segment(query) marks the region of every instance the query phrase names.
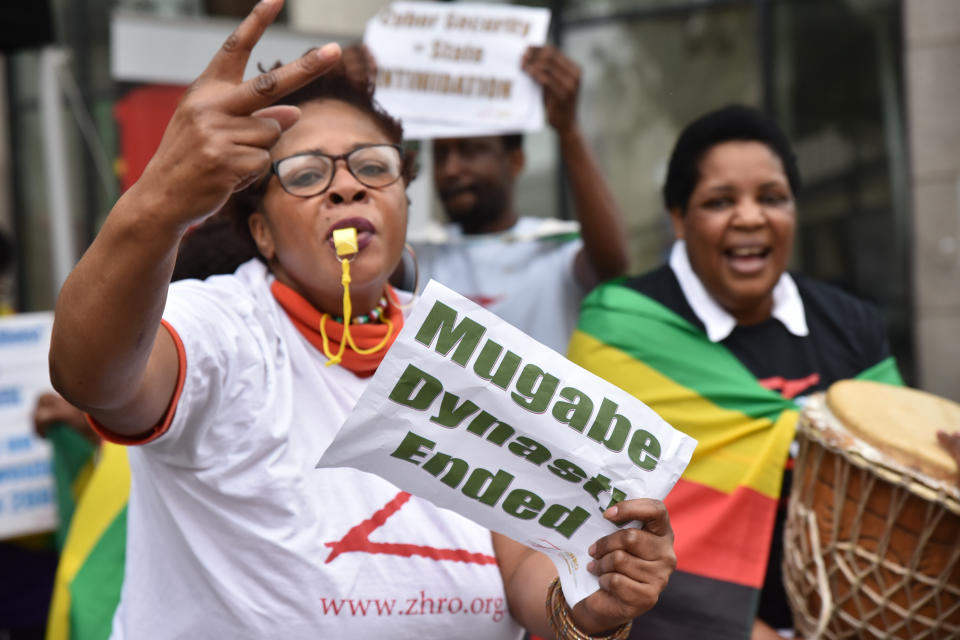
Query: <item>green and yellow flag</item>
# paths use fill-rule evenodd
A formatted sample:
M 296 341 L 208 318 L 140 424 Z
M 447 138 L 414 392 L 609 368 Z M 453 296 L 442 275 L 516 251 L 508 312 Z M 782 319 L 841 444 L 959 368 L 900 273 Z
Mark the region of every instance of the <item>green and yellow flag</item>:
M 46 436 L 51 446 L 52 454 L 52 467 L 56 489 L 59 523 L 55 536 L 56 549 L 62 551 L 76 505 L 89 482 L 95 463 L 97 446 L 66 424 L 58 423 L 51 425 Z
M 125 447 L 103 442 L 97 463 L 84 490 L 77 503 L 62 552 L 57 572 L 47 632 L 47 640 L 105 640 L 110 636 L 113 614 L 119 602 L 123 579 L 126 537 L 126 510 L 130 485 L 130 471 Z

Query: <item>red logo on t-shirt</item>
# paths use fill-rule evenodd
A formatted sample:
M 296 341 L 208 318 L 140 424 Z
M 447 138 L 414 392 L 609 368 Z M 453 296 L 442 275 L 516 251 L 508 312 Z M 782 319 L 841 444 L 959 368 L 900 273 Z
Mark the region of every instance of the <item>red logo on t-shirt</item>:
M 770 390 L 779 391 L 782 396 L 787 399 L 793 399 L 808 389 L 814 386 L 820 382 L 820 377 L 818 373 L 813 373 L 805 377 L 792 380 L 778 376 L 758 380 L 760 385 Z
M 503 296 L 495 296 L 475 295 L 467 296 L 470 300 L 483 307 L 488 307 L 498 302 L 503 299 Z
M 397 495 L 368 519 L 350 529 L 340 541 L 324 543 L 332 550 L 325 562 L 329 563 L 342 553 L 359 552 L 404 556 L 404 557 L 421 556 L 438 560 L 445 560 L 481 564 L 497 564 L 496 558 L 485 554 L 472 552 L 462 549 L 445 549 L 413 544 L 372 542 L 369 537 L 375 530 L 383 526 L 390 517 L 401 509 L 410 499 L 410 493 L 400 492 Z

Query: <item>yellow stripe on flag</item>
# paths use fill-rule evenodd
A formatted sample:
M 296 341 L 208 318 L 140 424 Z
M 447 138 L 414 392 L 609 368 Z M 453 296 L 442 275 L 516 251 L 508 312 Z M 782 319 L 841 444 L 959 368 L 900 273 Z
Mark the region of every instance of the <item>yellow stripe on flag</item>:
M 78 501 L 85 490 L 89 481 L 92 476 L 95 466 L 93 459 L 86 462 L 78 472 L 71 485 L 71 492 L 75 503 Z
M 127 504 L 130 485 L 130 471 L 125 447 L 105 442 L 101 446 L 98 461 L 87 486 L 76 507 L 57 570 L 46 636 L 47 640 L 70 640 L 70 597 L 69 586 L 103 534 Z
M 669 423 L 697 440 L 698 445 L 682 477 L 729 494 L 739 487 L 748 487 L 774 499 L 779 498 L 786 455 L 793 436 L 796 417 L 796 411 L 784 411 L 775 423 L 766 418 L 753 418 L 741 412 L 720 407 L 691 389 L 675 382 L 641 361 L 578 330 L 571 339 L 567 357 L 646 403 Z

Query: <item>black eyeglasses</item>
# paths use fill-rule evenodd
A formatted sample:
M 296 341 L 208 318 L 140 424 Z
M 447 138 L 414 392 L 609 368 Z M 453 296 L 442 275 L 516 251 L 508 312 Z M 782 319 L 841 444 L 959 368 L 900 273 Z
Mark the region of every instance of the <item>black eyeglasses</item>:
M 315 151 L 298 154 L 275 161 L 272 165 L 273 172 L 286 192 L 298 197 L 311 197 L 325 192 L 332 183 L 337 168 L 336 164 L 338 160 L 343 159 L 350 174 L 365 186 L 373 188 L 382 188 L 394 183 L 401 177 L 402 167 L 402 147 L 394 144 L 376 144 L 358 147 L 344 154 L 333 155 Z

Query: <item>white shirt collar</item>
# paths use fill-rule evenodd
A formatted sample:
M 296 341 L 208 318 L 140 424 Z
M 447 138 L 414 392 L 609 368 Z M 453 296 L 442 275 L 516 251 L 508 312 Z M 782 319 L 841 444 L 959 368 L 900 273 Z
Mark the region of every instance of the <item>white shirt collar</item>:
M 727 338 L 736 326 L 736 319 L 718 304 L 709 294 L 690 264 L 684 240 L 677 240 L 672 247 L 669 264 L 677 278 L 684 296 L 696 315 L 704 324 L 710 342 L 718 342 Z M 801 337 L 807 336 L 809 331 L 806 321 L 804 307 L 795 282 L 789 274 L 784 271 L 773 290 L 773 305 L 772 316 L 778 320 L 794 335 Z

